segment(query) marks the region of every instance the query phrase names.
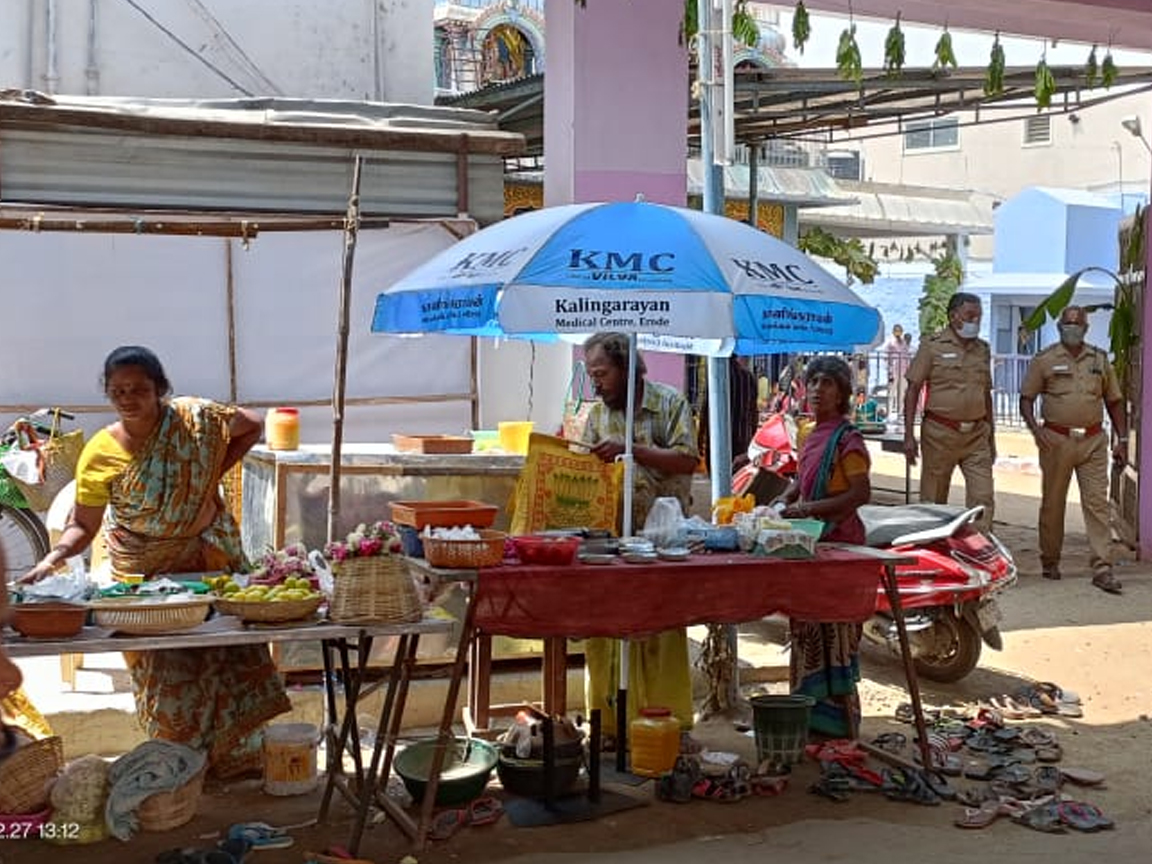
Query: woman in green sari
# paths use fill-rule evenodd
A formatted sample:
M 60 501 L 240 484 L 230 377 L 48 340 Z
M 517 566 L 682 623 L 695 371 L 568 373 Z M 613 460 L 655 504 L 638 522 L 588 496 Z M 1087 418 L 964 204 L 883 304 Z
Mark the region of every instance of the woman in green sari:
M 76 504 L 57 545 L 21 581 L 30 582 L 44 577 L 72 556 L 82 553 L 102 529 L 114 573 L 154 576 L 212 570 L 241 570 L 243 558 L 237 525 L 218 492 L 221 479 L 261 437 L 260 415 L 246 409 L 191 397 L 165 399 L 171 388 L 158 357 L 147 348 L 126 345 L 113 351 L 104 362 L 103 386 L 120 419 L 96 433 L 85 446 L 77 468 Z M 133 683 L 139 719 L 150 736 L 180 742 L 206 751 L 212 773 L 221 779 L 256 772 L 262 767 L 257 731 L 271 718 L 292 708 L 266 646 L 252 646 L 124 652 Z

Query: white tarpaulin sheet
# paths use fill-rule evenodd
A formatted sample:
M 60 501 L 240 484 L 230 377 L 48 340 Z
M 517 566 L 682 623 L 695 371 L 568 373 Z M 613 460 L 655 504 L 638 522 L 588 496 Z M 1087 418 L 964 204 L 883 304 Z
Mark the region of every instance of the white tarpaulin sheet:
M 241 403 L 298 405 L 332 397 L 343 237 L 339 231 L 263 234 L 245 247 L 240 241 L 210 238 L 0 232 L 0 369 L 0 405 L 105 405 L 99 379 L 104 356 L 120 344 L 144 344 L 158 353 L 177 392 L 227 400 L 230 394 L 228 248 L 231 243 L 231 275 L 235 322 L 236 399 Z M 468 394 L 471 384 L 470 341 L 449 337 L 400 338 L 369 333 L 373 304 L 381 289 L 457 239 L 441 223 L 395 223 L 388 229 L 361 230 L 357 243 L 350 315 L 347 386 L 348 401 Z M 343 433 L 346 441 L 387 441 L 391 432 L 458 432 L 470 427 L 471 407 L 466 398 L 415 404 L 349 404 Z M 331 440 L 332 411 L 329 405 L 301 407 L 302 441 L 319 443 Z M 111 412 L 82 415 L 82 425 L 90 431 L 114 419 Z M 0 415 L 5 427 L 14 416 Z

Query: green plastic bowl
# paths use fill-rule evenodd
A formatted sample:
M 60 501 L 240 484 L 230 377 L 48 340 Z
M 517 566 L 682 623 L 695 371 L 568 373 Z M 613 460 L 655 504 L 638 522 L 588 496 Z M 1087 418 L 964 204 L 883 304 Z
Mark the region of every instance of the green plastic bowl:
M 441 772 L 435 800 L 436 806 L 457 806 L 473 800 L 481 795 L 489 782 L 491 773 L 498 760 L 498 753 L 490 743 L 476 739 L 455 738 L 449 745 Z M 394 759 L 394 767 L 414 801 L 418 803 L 423 801 L 437 740 L 433 738 L 419 740 L 405 747 Z

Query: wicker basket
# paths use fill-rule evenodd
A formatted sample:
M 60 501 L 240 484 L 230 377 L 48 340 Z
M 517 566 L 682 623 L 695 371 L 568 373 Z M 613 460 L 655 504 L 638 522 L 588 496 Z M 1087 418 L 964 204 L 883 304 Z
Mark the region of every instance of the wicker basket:
M 166 831 L 183 825 L 194 819 L 201 795 L 206 770 L 206 766 L 183 785 L 173 790 L 155 793 L 144 800 L 136 810 L 141 830 L 155 832 Z
M 449 568 L 479 568 L 499 565 L 503 561 L 506 535 L 498 531 L 486 529 L 479 531 L 480 539 L 471 540 L 450 539 L 422 536 L 425 559 L 433 566 Z
M 247 622 L 280 623 L 305 619 L 313 615 L 324 600 L 323 595 L 318 594 L 314 597 L 292 600 L 258 601 L 245 601 L 229 599 L 225 596 L 214 600 L 217 611 L 222 614 L 236 616 Z
M 334 585 L 333 595 L 329 605 L 329 619 L 339 623 L 406 623 L 422 620 L 423 606 L 405 560 L 397 556 L 370 556 L 350 559 L 333 563 Z
M 0 765 L 0 813 L 15 815 L 32 813 L 44 809 L 49 799 L 49 785 L 64 765 L 62 738 L 58 736 L 51 736 L 25 744 L 13 751 Z
M 156 602 L 145 598 L 127 597 L 123 598 L 108 598 L 90 602 L 96 625 L 117 632 L 134 635 L 166 634 L 194 628 L 205 620 L 212 605 L 211 599 L 204 597 L 168 602 Z

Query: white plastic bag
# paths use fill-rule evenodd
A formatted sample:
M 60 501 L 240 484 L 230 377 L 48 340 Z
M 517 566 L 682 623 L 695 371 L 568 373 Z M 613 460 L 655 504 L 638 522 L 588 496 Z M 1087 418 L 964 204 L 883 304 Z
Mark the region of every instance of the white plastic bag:
M 41 455 L 34 449 L 22 449 L 18 447 L 12 447 L 0 457 L 0 464 L 11 477 L 29 485 L 37 485 L 43 483 L 44 478 L 41 469 Z
M 678 545 L 684 520 L 684 516 L 679 500 L 674 497 L 658 497 L 650 509 L 640 534 L 654 543 L 658 549 Z

